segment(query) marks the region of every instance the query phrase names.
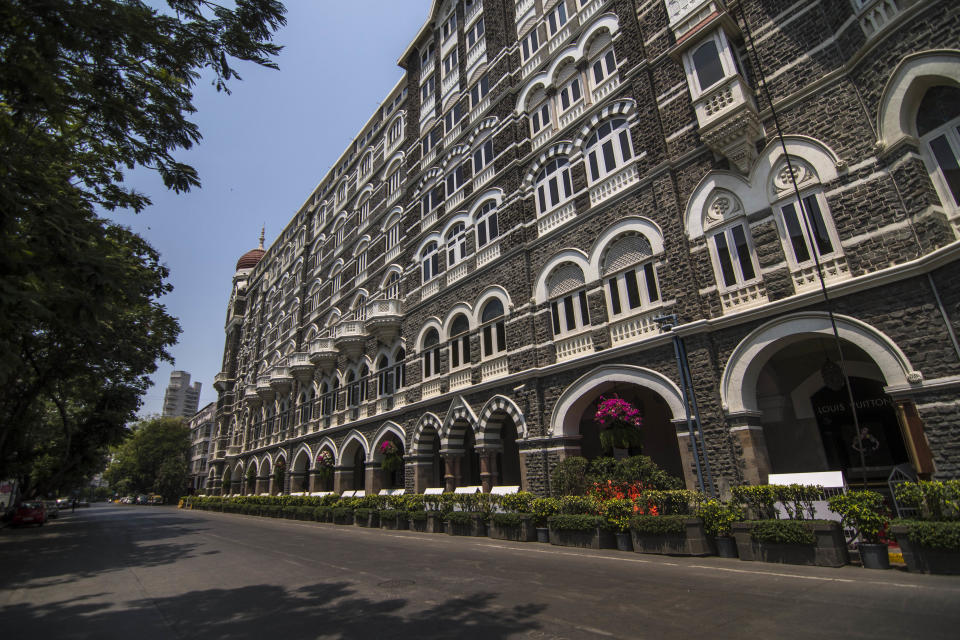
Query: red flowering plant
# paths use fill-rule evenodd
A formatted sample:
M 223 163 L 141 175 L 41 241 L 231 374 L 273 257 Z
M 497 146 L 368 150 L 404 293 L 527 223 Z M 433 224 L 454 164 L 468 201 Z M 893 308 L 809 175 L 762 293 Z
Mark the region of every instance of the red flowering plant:
M 614 482 L 608 479 L 606 483 L 595 483 L 588 493 L 597 501 L 600 514 L 606 518 L 614 530 L 624 532 L 629 528 L 630 518 L 636 515 L 659 515 L 659 511 L 656 505 L 645 498 L 645 492 L 649 489 L 644 483 L 634 483 Z
M 380 452 L 383 457 L 381 466 L 386 471 L 392 473 L 402 468 L 403 463 L 402 454 L 398 446 L 392 441 L 386 440 L 380 444 Z
M 632 447 L 639 447 L 642 443 L 641 433 L 642 419 L 639 410 L 626 400 L 614 396 L 610 398 L 601 398 L 594 420 L 600 430 L 599 436 L 601 444 L 606 451 L 615 448 L 628 449 Z
M 325 478 L 323 479 L 329 478 L 332 473 L 334 465 L 333 457 L 329 450 L 325 449 L 318 454 L 316 462 L 316 468 L 320 477 Z

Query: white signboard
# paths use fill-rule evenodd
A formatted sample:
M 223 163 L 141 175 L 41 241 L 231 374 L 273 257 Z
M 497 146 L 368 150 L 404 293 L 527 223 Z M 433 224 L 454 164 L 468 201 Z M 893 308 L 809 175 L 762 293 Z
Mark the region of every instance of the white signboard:
M 482 486 L 467 486 L 465 487 L 459 487 L 455 489 L 454 494 L 473 494 L 482 492 Z
M 842 471 L 829 471 L 827 472 L 793 473 L 785 474 L 769 474 L 768 479 L 768 484 L 781 486 L 795 484 L 806 486 L 822 486 L 824 490 L 823 500 L 813 501 L 814 514 L 813 519 L 841 521 L 840 516 L 829 509 L 827 501 L 829 497 L 846 491 L 846 484 Z M 785 519 L 789 517 L 782 503 L 778 502 L 774 505 L 780 518 Z M 804 514 L 805 519 L 809 514 Z

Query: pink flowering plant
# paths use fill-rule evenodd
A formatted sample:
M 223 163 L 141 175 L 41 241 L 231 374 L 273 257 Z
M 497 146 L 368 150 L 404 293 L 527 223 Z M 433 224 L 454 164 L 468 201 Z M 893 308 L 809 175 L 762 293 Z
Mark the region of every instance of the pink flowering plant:
M 609 398 L 601 397 L 600 401 L 594 420 L 600 430 L 600 441 L 605 450 L 616 448 L 626 449 L 641 446 L 642 442 L 641 434 L 642 420 L 639 410 L 626 400 L 614 396 Z
M 333 470 L 334 463 L 333 461 L 333 457 L 329 450 L 323 449 L 317 457 L 317 462 L 316 466 L 320 476 L 325 478 L 329 477 Z
M 392 441 L 386 440 L 380 444 L 380 452 L 383 457 L 382 468 L 388 472 L 394 472 L 400 469 L 403 465 L 402 454 L 398 446 Z

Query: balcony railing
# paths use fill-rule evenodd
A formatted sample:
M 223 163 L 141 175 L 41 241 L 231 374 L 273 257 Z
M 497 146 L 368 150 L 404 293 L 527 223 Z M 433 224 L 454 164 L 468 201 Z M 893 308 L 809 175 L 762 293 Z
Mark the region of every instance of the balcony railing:
M 555 340 L 557 361 L 564 361 L 594 352 L 591 333 L 586 332 L 568 338 Z
M 341 322 L 334 327 L 334 341 L 339 351 L 351 359 L 357 357 L 362 353 L 367 336 L 363 321 L 355 320 L 347 320 Z
M 399 334 L 402 321 L 402 314 L 400 301 L 395 299 L 381 299 L 372 301 L 367 304 L 367 318 L 365 323 L 366 331 L 385 344 L 390 344 Z
M 509 373 L 509 361 L 507 356 L 502 356 L 491 360 L 484 361 L 481 365 L 481 377 L 484 382 L 502 377 Z
M 439 396 L 442 392 L 442 388 L 443 378 L 435 378 L 424 382 L 422 388 L 422 395 L 424 399 Z
M 471 369 L 468 367 L 452 372 L 449 376 L 449 386 L 450 390 L 460 389 L 471 386 Z

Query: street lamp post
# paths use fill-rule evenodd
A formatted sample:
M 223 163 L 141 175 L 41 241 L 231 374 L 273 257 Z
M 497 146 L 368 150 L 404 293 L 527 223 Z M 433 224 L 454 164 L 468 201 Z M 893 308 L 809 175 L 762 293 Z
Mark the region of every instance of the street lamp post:
M 698 408 L 692 382 L 687 355 L 684 342 L 681 336 L 673 330 L 678 322 L 676 314 L 668 314 L 654 317 L 653 321 L 657 324 L 662 333 L 671 332 L 680 380 L 685 413 L 700 491 L 716 498 L 716 488 L 713 481 Z M 703 454 L 703 465 L 701 466 L 698 448 Z M 706 475 L 706 484 L 704 478 L 704 470 Z M 694 431 L 694 422 L 697 427 Z

